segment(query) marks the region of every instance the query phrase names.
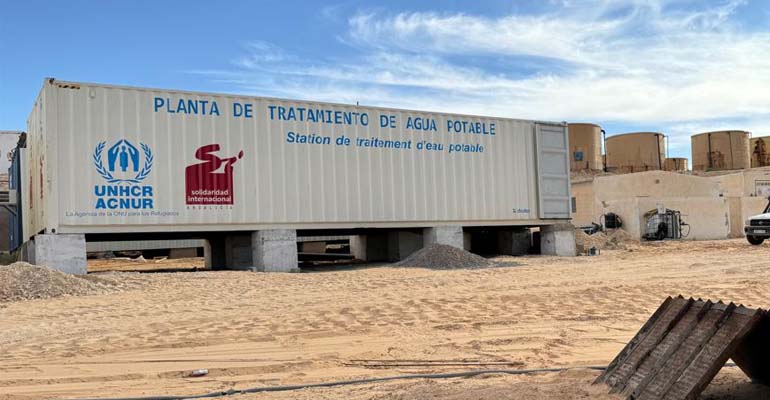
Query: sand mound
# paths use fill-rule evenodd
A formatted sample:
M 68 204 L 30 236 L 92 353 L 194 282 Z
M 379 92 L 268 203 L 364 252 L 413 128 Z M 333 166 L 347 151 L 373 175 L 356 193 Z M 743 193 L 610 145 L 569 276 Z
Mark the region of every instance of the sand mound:
M 582 253 L 593 247 L 603 250 L 621 250 L 626 249 L 628 244 L 635 242 L 624 230 L 620 229 L 611 230 L 602 232 L 598 232 L 592 235 L 588 235 L 584 231 L 577 229 L 575 235 L 578 251 Z
M 107 280 L 93 279 L 67 274 L 45 267 L 33 265 L 23 262 L 17 262 L 12 264 L 0 267 L 0 302 L 50 298 L 70 295 L 84 295 L 101 293 L 110 291 L 114 288 Z
M 431 244 L 417 251 L 405 259 L 395 264 L 402 267 L 417 267 L 446 270 L 451 269 L 466 269 L 494 267 L 495 263 L 485 258 L 456 247 L 442 244 Z

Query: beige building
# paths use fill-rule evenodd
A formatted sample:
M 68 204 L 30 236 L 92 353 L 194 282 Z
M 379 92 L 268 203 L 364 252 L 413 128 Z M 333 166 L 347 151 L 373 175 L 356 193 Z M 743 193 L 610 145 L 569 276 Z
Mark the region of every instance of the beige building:
M 683 220 L 691 226 L 687 240 L 723 239 L 730 236 L 730 212 L 728 200 L 720 196 L 719 183 L 709 178 L 700 177 L 665 171 L 651 171 L 638 173 L 596 177 L 574 182 L 572 186 L 574 202 L 573 224 L 578 225 L 587 225 L 591 223 L 601 223 L 603 215 L 612 212 L 621 217 L 624 229 L 633 237 L 641 238 L 644 232 L 646 221 L 643 215 L 661 205 L 669 209 L 680 211 Z
M 763 211 L 770 196 L 770 167 L 708 176 L 697 176 L 673 172 L 657 171 L 630 174 L 603 176 L 574 181 L 572 185 L 573 206 L 573 223 L 578 226 L 601 223 L 603 214 L 613 212 L 622 218 L 625 230 L 635 237 L 642 237 L 645 222 L 643 215 L 661 205 L 667 208 L 680 211 L 684 221 L 690 225 L 690 234 L 686 239 L 698 240 L 743 237 L 743 224 L 746 219 Z
M 761 213 L 767 204 L 770 196 L 770 168 L 766 167 L 739 171 L 732 173 L 709 177 L 719 183 L 721 195 L 727 199 L 730 205 L 731 215 L 731 237 L 743 237 L 743 223 L 751 216 Z

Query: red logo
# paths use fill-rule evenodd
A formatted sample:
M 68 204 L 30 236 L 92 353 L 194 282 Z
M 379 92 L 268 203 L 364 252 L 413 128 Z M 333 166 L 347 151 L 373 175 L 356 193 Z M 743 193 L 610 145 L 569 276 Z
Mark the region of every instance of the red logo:
M 219 144 L 210 144 L 198 148 L 195 153 L 195 157 L 203 162 L 187 166 L 185 171 L 186 187 L 186 205 L 233 205 L 233 165 L 244 156 L 243 150 L 239 152 L 237 156 L 226 158 L 221 158 L 213 153 L 218 152 L 221 148 Z

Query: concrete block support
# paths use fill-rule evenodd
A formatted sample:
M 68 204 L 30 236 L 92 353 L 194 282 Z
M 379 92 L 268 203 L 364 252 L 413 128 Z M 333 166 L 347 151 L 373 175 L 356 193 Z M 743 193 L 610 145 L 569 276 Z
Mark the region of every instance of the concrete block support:
M 29 262 L 37 265 L 46 266 L 66 273 L 75 274 L 87 274 L 86 247 L 85 235 L 81 234 L 39 234 L 34 237 L 34 242 L 30 243 L 31 248 L 29 252 Z
M 349 236 L 350 253 L 353 257 L 358 260 L 365 261 L 369 261 L 367 251 L 368 236 L 364 235 Z
M 570 224 L 559 224 L 555 225 L 542 226 L 540 229 L 541 254 L 545 255 L 566 256 L 572 257 L 577 255 L 574 227 Z
M 497 244 L 499 254 L 519 256 L 528 254 L 531 246 L 531 233 L 529 229 L 517 229 L 515 230 L 502 230 L 497 232 L 498 246 Z
M 423 247 L 423 236 L 419 233 L 411 231 L 390 231 L 387 236 L 387 259 L 392 262 L 402 260 Z
M 255 265 L 252 258 L 252 240 L 251 235 L 245 234 L 231 234 L 226 236 L 224 242 L 225 264 L 222 269 L 249 270 Z
M 296 230 L 282 229 L 264 230 L 252 233 L 252 257 L 254 269 L 261 272 L 294 272 L 298 271 L 297 239 Z
M 425 228 L 423 234 L 425 246 L 435 243 L 453 246 L 461 249 L 465 249 L 465 237 L 463 233 L 463 226 L 439 226 L 437 227 Z
M 389 261 L 389 234 L 386 232 L 374 232 L 361 235 L 350 236 L 349 241 L 351 254 L 356 259 L 370 262 L 385 261 Z M 393 243 L 399 243 L 396 238 Z

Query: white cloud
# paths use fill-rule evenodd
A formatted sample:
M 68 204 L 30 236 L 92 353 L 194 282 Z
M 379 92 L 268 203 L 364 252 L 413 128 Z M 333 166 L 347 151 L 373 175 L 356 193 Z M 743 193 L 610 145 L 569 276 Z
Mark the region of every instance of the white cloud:
M 548 13 L 488 17 L 464 14 L 415 13 L 359 13 L 350 18 L 342 40 L 360 54 L 355 58 L 306 61 L 298 54 L 291 56 L 275 47 L 259 42 L 247 46 L 247 54 L 236 62 L 237 70 L 215 75 L 251 93 L 388 106 L 554 120 L 602 121 L 666 127 L 672 135 L 671 144 L 682 148 L 691 133 L 724 127 L 761 131 L 770 124 L 770 33 L 746 29 L 733 15 L 744 1 L 729 1 L 708 5 L 695 0 L 562 1 Z

